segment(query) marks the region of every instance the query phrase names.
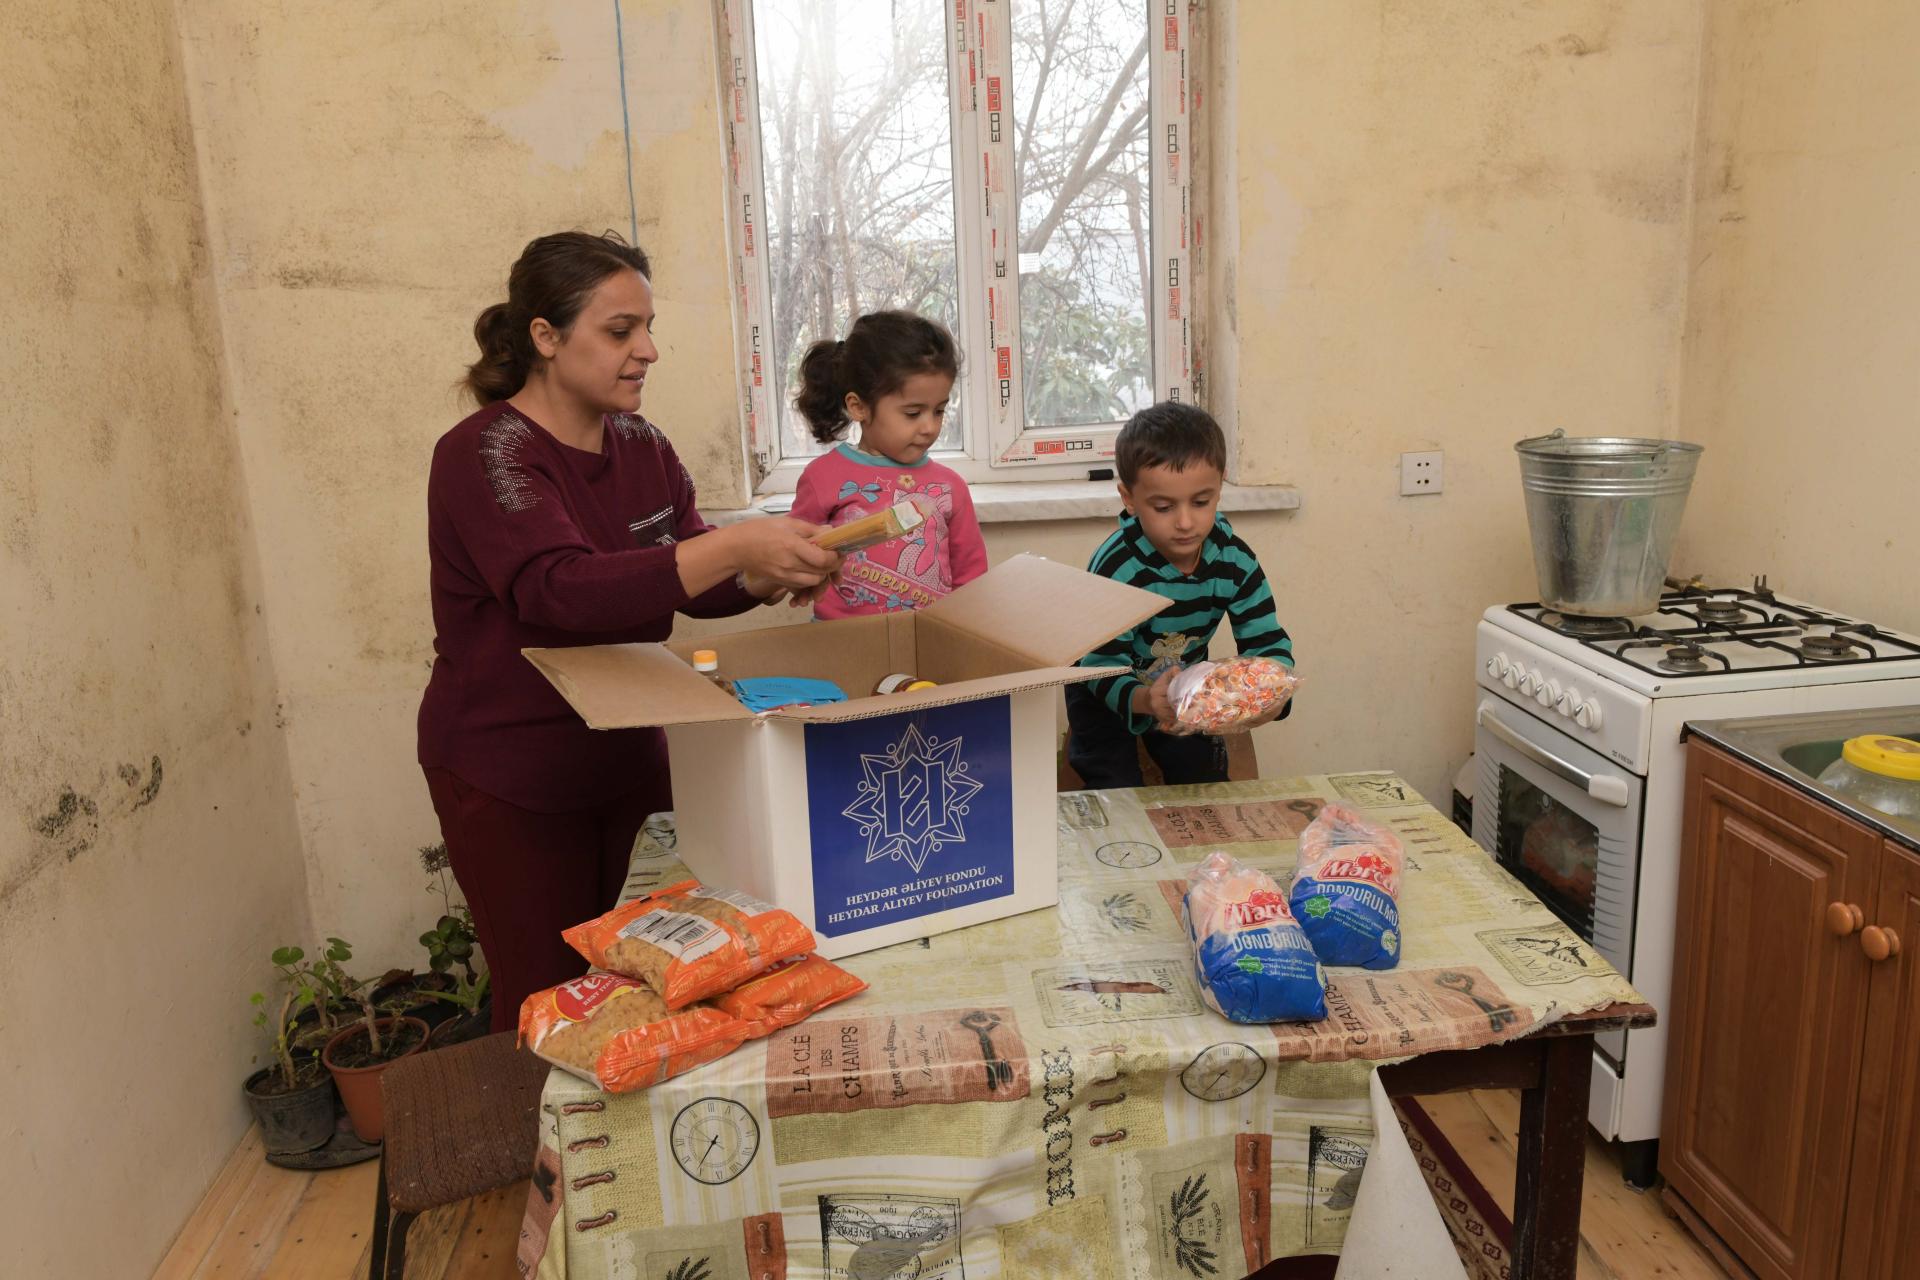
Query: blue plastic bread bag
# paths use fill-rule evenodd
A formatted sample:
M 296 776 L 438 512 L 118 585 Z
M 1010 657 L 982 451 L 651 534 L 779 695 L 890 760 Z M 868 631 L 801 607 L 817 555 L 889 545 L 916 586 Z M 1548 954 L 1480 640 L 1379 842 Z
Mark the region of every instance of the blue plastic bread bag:
M 1397 898 L 1404 862 L 1403 844 L 1391 830 L 1343 804 L 1326 804 L 1300 837 L 1298 864 L 1290 892 L 1290 907 L 1323 964 L 1389 970 L 1397 964 L 1401 948 L 1401 924 Z
M 1222 852 L 1213 852 L 1190 872 L 1186 901 L 1188 925 L 1202 991 L 1208 1004 L 1230 1020 L 1244 1024 L 1319 1019 L 1326 1017 L 1324 976 L 1305 934 L 1290 913 L 1285 899 L 1273 877 Z

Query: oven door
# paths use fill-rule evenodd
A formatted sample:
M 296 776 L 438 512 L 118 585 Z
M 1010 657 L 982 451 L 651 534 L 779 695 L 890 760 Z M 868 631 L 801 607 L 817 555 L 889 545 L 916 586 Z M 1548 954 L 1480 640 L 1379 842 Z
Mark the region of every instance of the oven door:
M 1477 708 L 1476 753 L 1480 766 L 1474 809 L 1474 838 L 1624 975 L 1630 975 L 1645 781 L 1552 726 L 1494 696 L 1482 694 Z

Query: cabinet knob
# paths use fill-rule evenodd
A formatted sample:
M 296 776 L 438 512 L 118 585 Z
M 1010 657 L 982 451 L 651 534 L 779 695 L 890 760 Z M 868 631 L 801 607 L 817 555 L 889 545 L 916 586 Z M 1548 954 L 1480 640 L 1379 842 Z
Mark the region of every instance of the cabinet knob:
M 1869 960 L 1878 963 L 1900 953 L 1900 940 L 1894 929 L 1868 925 L 1860 934 L 1860 945 Z
M 1864 919 L 1862 909 L 1855 904 L 1835 902 L 1829 905 L 1826 912 L 1827 926 L 1833 934 L 1839 937 L 1846 937 L 1860 928 Z

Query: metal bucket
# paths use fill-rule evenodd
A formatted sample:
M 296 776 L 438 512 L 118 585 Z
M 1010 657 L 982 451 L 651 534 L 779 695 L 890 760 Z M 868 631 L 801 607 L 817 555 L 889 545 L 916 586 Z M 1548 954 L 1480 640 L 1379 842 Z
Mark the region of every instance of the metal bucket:
M 1677 441 L 1610 437 L 1569 438 L 1557 432 L 1517 443 L 1541 601 L 1549 609 L 1576 616 L 1625 617 L 1649 612 L 1656 608 L 1702 446 Z

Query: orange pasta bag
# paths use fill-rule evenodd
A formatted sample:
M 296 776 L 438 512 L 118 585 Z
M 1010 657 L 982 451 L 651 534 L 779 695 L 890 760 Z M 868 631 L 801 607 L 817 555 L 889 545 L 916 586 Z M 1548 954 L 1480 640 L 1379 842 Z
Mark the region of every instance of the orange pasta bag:
M 668 1010 L 656 994 L 635 979 L 610 974 L 593 974 L 527 996 L 520 1011 L 519 1041 L 538 1056 L 612 1093 L 640 1090 L 728 1054 L 748 1037 L 748 1026 L 723 1011 L 707 1005 L 676 1012 Z
M 594 966 L 640 980 L 660 996 L 668 1009 L 680 1009 L 700 999 L 731 989 L 785 959 L 814 951 L 814 934 L 792 914 L 739 893 L 706 887 L 687 879 L 623 905 L 594 920 L 564 931 L 563 937 Z
M 740 1020 L 748 1029 L 748 1037 L 757 1039 L 804 1020 L 822 1009 L 865 991 L 869 984 L 822 957 L 809 955 L 792 959 L 714 999 L 713 1005 Z

